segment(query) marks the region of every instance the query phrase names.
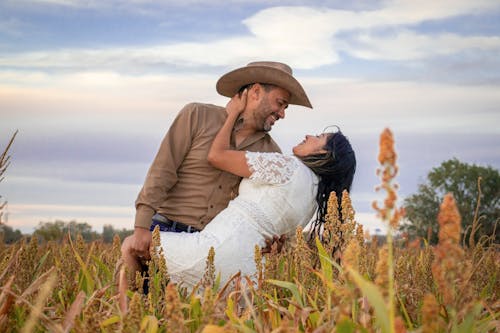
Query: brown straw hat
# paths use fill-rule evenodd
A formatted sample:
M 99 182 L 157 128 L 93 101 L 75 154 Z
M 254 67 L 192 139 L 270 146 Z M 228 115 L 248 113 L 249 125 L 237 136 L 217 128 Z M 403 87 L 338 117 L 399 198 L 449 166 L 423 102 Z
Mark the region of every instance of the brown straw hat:
M 218 93 L 227 97 L 233 97 L 239 90 L 243 86 L 253 83 L 273 84 L 286 90 L 291 93 L 291 98 L 288 104 L 295 104 L 313 108 L 304 90 L 301 85 L 292 75 L 292 70 L 288 65 L 279 62 L 261 61 L 250 63 L 244 67 L 236 69 L 225 74 L 217 81 L 216 88 Z

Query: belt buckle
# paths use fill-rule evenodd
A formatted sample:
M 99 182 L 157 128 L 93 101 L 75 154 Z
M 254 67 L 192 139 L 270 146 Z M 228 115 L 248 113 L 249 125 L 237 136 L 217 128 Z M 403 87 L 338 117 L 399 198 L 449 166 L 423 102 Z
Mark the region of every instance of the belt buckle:
M 157 213 L 153 216 L 153 220 L 155 220 L 162 223 L 167 224 L 169 223 L 169 219 L 162 215 L 158 213 Z

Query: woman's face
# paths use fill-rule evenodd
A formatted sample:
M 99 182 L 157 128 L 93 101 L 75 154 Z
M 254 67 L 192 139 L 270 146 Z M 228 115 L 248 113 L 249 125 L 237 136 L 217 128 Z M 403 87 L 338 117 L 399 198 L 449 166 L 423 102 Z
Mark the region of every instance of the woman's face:
M 324 148 L 331 133 L 325 133 L 318 135 L 306 135 L 304 140 L 293 148 L 293 152 L 295 156 L 301 157 L 318 154 L 324 153 L 328 152 Z

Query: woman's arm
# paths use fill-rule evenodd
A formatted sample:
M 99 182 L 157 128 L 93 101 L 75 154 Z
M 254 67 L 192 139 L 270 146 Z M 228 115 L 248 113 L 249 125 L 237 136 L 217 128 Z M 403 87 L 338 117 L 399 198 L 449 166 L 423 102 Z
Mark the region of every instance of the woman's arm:
M 207 159 L 210 164 L 219 169 L 232 173 L 241 177 L 247 178 L 251 176 L 251 172 L 248 167 L 246 160 L 245 152 L 230 149 L 230 139 L 233 128 L 236 121 L 241 112 L 245 109 L 247 98 L 248 90 L 245 90 L 241 95 L 237 94 L 230 100 L 226 107 L 228 114 L 228 116 L 224 124 L 217 134 L 209 151 Z

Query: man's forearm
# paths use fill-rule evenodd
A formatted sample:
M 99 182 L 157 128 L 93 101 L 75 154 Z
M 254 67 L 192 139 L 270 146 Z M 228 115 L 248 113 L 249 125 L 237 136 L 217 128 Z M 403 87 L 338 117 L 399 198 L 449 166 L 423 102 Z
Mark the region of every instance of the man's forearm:
M 151 208 L 145 205 L 139 205 L 136 210 L 135 220 L 134 227 L 138 227 L 146 229 L 150 229 L 152 218 L 155 213 L 155 211 Z

